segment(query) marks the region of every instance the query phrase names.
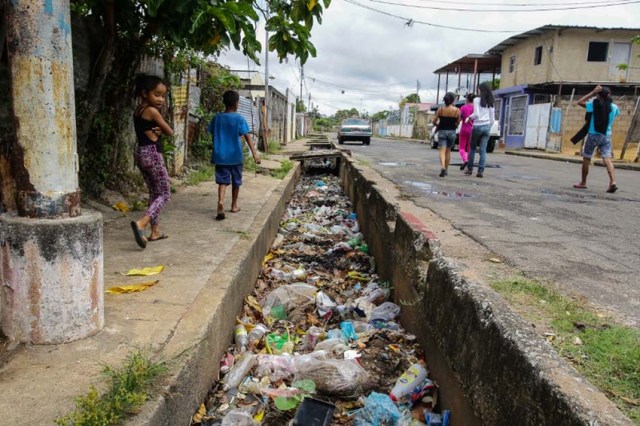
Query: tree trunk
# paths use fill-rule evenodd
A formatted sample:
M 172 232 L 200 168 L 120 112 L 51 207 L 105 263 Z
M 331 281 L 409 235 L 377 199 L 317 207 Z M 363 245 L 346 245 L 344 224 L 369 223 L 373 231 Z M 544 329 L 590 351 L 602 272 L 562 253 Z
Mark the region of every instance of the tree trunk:
M 87 91 L 83 94 L 83 98 L 79 105 L 79 111 L 77 123 L 77 139 L 78 149 L 82 154 L 86 149 L 87 143 L 93 122 L 94 117 L 103 99 L 103 93 L 106 79 L 112 68 L 113 61 L 115 56 L 116 36 L 114 0 L 105 0 L 104 9 L 104 18 L 105 42 L 95 63 L 90 77 Z

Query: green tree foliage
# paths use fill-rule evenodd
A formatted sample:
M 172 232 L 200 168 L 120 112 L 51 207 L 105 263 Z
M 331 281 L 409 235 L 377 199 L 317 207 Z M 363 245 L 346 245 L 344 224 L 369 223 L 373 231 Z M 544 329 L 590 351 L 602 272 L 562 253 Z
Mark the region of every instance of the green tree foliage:
M 388 110 L 384 110 L 374 113 L 371 117 L 371 119 L 374 121 L 379 121 L 385 119 L 389 116 L 389 112 Z
M 255 32 L 255 25 L 261 13 L 271 34 L 267 47 L 282 60 L 290 54 L 298 58 L 302 64 L 311 56 L 316 56 L 316 50 L 310 40 L 310 31 L 315 23 L 321 23 L 324 10 L 330 5 L 330 0 L 266 0 L 263 7 L 250 0 L 70 0 L 73 19 L 82 19 L 99 33 L 100 44 L 91 47 L 94 53 L 87 90 L 76 92 L 77 109 L 78 147 L 81 165 L 81 185 L 92 194 L 98 192 L 105 186 L 114 186 L 113 182 L 124 179 L 130 164 L 126 164 L 126 158 L 131 157 L 126 140 L 130 136 L 129 123 L 133 82 L 142 58 L 146 56 L 161 58 L 167 64 L 165 78 L 172 80 L 190 65 L 202 63 L 205 55 L 215 55 L 233 46 L 258 63 L 258 55 L 263 48 Z
M 403 109 L 405 104 L 410 103 L 420 103 L 421 101 L 419 95 L 416 93 L 407 96 L 401 101 L 399 105 L 400 109 Z

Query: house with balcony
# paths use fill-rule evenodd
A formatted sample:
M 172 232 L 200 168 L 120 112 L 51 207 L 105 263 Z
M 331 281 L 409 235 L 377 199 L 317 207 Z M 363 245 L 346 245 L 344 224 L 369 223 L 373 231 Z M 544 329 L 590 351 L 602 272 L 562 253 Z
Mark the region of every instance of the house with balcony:
M 638 106 L 640 79 L 640 45 L 632 43 L 632 39 L 640 34 L 640 28 L 607 28 L 551 25 L 547 25 L 508 38 L 487 51 L 486 55 L 500 58 L 500 86 L 494 92 L 497 101 L 496 116 L 500 120 L 504 143 L 508 149 L 530 148 L 573 153 L 580 149 L 571 143 L 570 139 L 584 123 L 584 109 L 577 107 L 576 101 L 590 91 L 598 84 L 609 86 L 615 102 L 622 110 L 613 127 L 612 140 L 616 159 L 626 151 L 632 155 L 630 144 L 637 144 L 640 139 L 640 126 L 638 122 Z

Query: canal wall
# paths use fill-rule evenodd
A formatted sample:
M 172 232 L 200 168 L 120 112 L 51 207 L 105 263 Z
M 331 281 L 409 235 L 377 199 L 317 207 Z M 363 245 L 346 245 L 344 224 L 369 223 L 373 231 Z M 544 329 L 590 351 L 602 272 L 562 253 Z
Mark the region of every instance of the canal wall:
M 471 281 L 461 276 L 459 266 L 443 254 L 437 238 L 424 223 L 410 213 L 400 211 L 394 199 L 375 183 L 383 177 L 345 157 L 341 162 L 340 174 L 345 191 L 351 199 L 363 233 L 376 260 L 379 275 L 393 284 L 395 302 L 402 307 L 401 322 L 406 329 L 417 336 L 424 349 L 430 370 L 441 386 L 443 404 L 452 410 L 454 424 L 527 425 L 628 425 L 633 424 L 609 400 L 557 354 L 552 348 L 485 283 Z

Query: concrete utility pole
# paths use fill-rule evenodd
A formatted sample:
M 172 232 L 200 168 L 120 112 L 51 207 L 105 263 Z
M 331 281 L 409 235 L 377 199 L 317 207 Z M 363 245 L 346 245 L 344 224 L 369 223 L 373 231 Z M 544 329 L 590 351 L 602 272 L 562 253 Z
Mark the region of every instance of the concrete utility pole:
M 18 212 L 0 214 L 0 308 L 2 332 L 13 341 L 41 344 L 59 343 L 83 338 L 98 332 L 104 326 L 102 224 L 101 214 L 81 212 L 78 180 L 72 50 L 69 0 L 14 0 L 7 3 L 7 41 L 10 66 L 12 103 L 16 135 L 11 154 L 11 172 L 16 184 Z

